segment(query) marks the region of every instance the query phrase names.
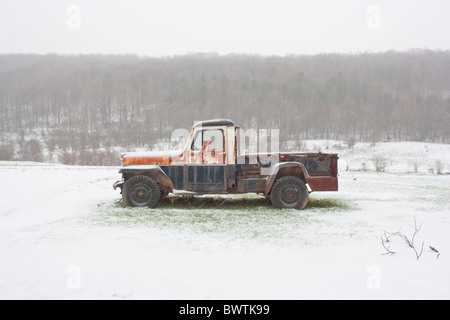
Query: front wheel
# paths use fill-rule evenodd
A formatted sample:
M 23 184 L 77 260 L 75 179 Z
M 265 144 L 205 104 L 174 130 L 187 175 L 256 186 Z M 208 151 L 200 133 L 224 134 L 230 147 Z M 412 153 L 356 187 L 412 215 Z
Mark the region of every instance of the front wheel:
M 296 177 L 292 176 L 287 176 L 277 180 L 274 185 L 271 192 L 271 200 L 273 205 L 278 208 L 304 209 L 308 203 L 309 197 L 309 193 L 307 188 L 304 182 L 300 179 Z
M 122 199 L 125 206 L 138 207 L 148 207 L 152 208 L 156 207 L 161 197 L 161 192 L 157 184 L 154 180 L 146 176 L 140 175 L 129 178 L 124 185 L 122 192 Z

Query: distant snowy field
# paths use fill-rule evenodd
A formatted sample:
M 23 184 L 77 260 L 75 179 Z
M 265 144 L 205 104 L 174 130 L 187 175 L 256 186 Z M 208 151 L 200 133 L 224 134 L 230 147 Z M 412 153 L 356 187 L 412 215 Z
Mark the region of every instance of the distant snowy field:
M 79 167 L 23 162 L 0 162 L 0 260 L 0 299 L 360 299 L 450 299 L 450 174 L 435 174 L 439 162 L 443 173 L 449 172 L 450 145 L 405 142 L 379 143 L 373 147 L 358 142 L 351 151 L 342 143 L 331 141 L 306 141 L 306 149 L 340 153 L 340 191 L 336 193 L 312 193 L 310 199 L 329 199 L 348 204 L 347 208 L 312 208 L 302 211 L 273 209 L 269 206 L 238 210 L 223 208 L 131 209 L 119 207 L 120 193 L 112 190 L 112 183 L 120 178 L 117 167 Z M 423 255 L 417 260 L 414 251 L 399 237 L 392 237 L 387 246 L 396 254 L 387 256 L 381 242 L 384 231 L 395 232 L 400 230 L 410 238 L 413 233 L 414 220 L 422 226 L 413 243 L 419 249 L 424 242 Z M 385 172 L 375 172 L 372 160 L 377 153 L 386 160 Z M 440 255 L 431 250 L 430 245 L 438 250 Z

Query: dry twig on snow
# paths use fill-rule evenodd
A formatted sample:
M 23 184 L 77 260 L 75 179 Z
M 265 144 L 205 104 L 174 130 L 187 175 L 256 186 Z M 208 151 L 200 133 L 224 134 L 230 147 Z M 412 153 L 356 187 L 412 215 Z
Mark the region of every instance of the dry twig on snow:
M 389 242 L 390 241 L 389 239 L 394 236 L 399 235 L 401 232 L 401 226 L 399 230 L 399 231 L 394 233 L 388 232 L 383 230 L 385 238 L 386 238 L 385 242 Z
M 381 241 L 384 248 L 387 252 L 382 254 L 383 255 L 391 254 L 395 254 L 395 252 L 391 251 L 390 252 L 390 247 L 386 247 L 385 243 L 382 237 L 381 236 Z M 389 242 L 389 240 L 385 241 L 388 242 Z
M 422 228 L 422 224 L 418 227 L 415 217 L 414 219 L 414 228 L 413 226 L 414 231 L 410 240 L 405 234 L 401 233 L 401 227 L 398 232 L 392 233 L 384 231 L 384 233 L 385 241 L 382 236 L 381 238 L 382 244 L 384 248 L 387 252 L 382 254 L 384 255 L 389 254 L 394 254 L 396 253 L 392 251 L 391 252 L 390 247 L 386 247 L 386 243 L 390 241 L 390 238 L 394 236 L 398 236 L 403 240 L 404 240 L 409 247 L 415 252 L 416 257 L 417 261 L 421 256 L 423 252 L 424 247 L 424 243 L 423 241 L 421 247 L 420 251 L 415 247 L 414 242 L 416 236 L 421 229 Z M 437 253 L 438 253 L 437 258 L 439 257 L 440 253 L 434 248 L 430 246 L 429 246 L 431 250 Z
M 437 260 L 439 258 L 440 254 L 440 252 L 438 250 L 431 246 L 429 246 L 430 250 L 431 250 L 436 253 L 437 253 Z

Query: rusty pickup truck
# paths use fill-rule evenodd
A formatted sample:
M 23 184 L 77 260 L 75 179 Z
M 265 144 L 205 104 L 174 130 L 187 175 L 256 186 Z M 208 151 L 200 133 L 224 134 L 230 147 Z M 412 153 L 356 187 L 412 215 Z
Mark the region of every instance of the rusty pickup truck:
M 319 191 L 338 191 L 338 154 L 288 152 L 250 154 L 240 152 L 241 148 L 240 127 L 230 120 L 219 119 L 199 122 L 193 126 L 183 150 L 166 152 L 122 153 L 121 179 L 113 184 L 114 190 L 120 188 L 124 205 L 134 207 L 156 207 L 162 197 L 172 194 L 187 194 L 192 195 L 257 193 L 271 199 L 272 204 L 278 208 L 304 209 L 309 199 L 309 193 Z

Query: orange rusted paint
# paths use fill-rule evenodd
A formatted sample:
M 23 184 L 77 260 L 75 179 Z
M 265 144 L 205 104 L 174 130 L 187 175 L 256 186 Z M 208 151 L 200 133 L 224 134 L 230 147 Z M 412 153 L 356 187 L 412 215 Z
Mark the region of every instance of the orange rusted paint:
M 190 164 L 203 165 L 223 165 L 227 164 L 227 160 L 233 157 L 231 164 L 235 163 L 234 159 L 235 155 L 234 145 L 234 127 L 230 127 L 223 133 L 230 135 L 229 139 L 226 139 L 223 135 L 223 149 L 210 150 L 212 143 L 211 141 L 205 141 L 201 150 L 191 150 L 191 145 L 187 144 L 183 150 L 178 152 L 163 152 L 142 154 L 136 155 L 130 152 L 129 156 L 125 155 L 122 161 L 123 166 L 138 165 L 186 165 Z M 192 142 L 195 131 L 193 130 L 189 137 L 188 142 Z M 231 147 L 227 158 L 226 146 Z M 227 140 L 232 140 L 231 143 L 226 144 Z
M 186 151 L 179 152 L 173 152 L 137 153 L 138 154 L 133 153 L 125 154 L 122 161 L 123 166 L 136 165 L 167 165 L 182 164 L 186 163 Z

